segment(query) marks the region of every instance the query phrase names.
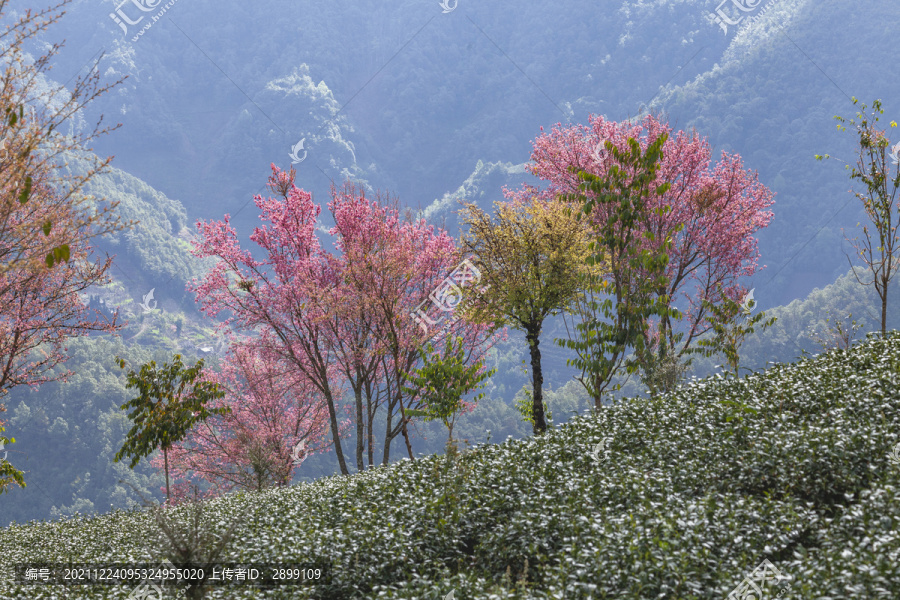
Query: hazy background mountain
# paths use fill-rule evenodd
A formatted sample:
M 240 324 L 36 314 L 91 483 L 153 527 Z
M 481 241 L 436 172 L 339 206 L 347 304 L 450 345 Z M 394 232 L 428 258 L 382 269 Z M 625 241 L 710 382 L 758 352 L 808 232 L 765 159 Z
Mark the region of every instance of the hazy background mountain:
M 848 96 L 885 99 L 888 112 L 900 88 L 891 51 L 900 13 L 892 3 L 785 0 L 755 3 L 760 17 L 745 30 L 724 32 L 712 22 L 716 1 L 623 2 L 607 1 L 461 3 L 446 15 L 437 1 L 383 3 L 267 2 L 260 6 L 228 1 L 180 0 L 135 42 L 129 41 L 149 17 L 125 35 L 109 15 L 120 3 L 78 1 L 46 38 L 68 40 L 53 74 L 65 82 L 105 50 L 100 70 L 109 80 L 128 75 L 126 82 L 94 104 L 87 114 L 123 122 L 123 129 L 97 142 L 97 153 L 116 156 L 116 165 L 184 204 L 191 221 L 232 214 L 239 233 L 246 238 L 257 218 L 250 198 L 263 190 L 270 164 L 290 167 L 289 151 L 302 138 L 308 155 L 298 166 L 298 183 L 327 201 L 330 182 L 352 177 L 398 196 L 404 205 L 421 209 L 453 192 L 484 163 L 524 163 L 529 159 L 532 139 L 558 122 L 586 123 L 590 112 L 621 120 L 637 116 L 642 109 L 662 110 L 677 129 L 698 128 L 718 151 L 738 152 L 777 195 L 772 225 L 759 234 L 762 272 L 751 281 L 762 307 L 786 303 L 847 271 L 839 230 L 863 220 L 863 210 L 847 191 L 850 186 L 843 164 L 815 162 L 816 153 L 851 159 L 853 136 L 835 131 L 832 116 L 854 114 Z M 492 184 L 478 200 L 486 207 L 503 196 Z M 141 13 L 130 2 L 120 9 L 135 20 Z M 503 183 L 518 185 L 527 178 L 515 171 Z
M 490 210 L 504 188 L 536 181 L 524 171 L 533 139 L 558 123 L 586 123 L 591 112 L 617 121 L 640 116 L 642 111 L 662 112 L 676 129 L 696 128 L 711 141 L 715 153 L 736 151 L 776 194 L 772 225 L 758 233 L 761 271 L 741 283 L 754 288 L 760 308 L 781 319 L 773 328 L 745 342 L 741 364 L 754 369 L 816 350 L 808 328 L 824 321 L 827 311 L 863 319 L 869 332 L 879 324 L 874 291 L 849 278 L 841 227 L 853 239 L 868 218 L 853 194 L 845 163 L 853 160 L 854 135 L 836 131 L 832 116 L 856 114 L 849 96 L 885 101 L 884 124 L 900 115 L 900 81 L 894 50 L 900 25 L 900 4 L 865 0 L 859 2 L 779 0 L 756 4 L 757 20 L 745 29 L 722 31 L 712 20 L 719 1 L 460 2 L 446 14 L 438 1 L 359 2 L 179 0 L 134 43 L 130 40 L 150 18 L 124 32 L 109 15 L 118 8 L 135 20 L 141 13 L 132 2 L 76 0 L 44 40 L 67 40 L 51 74 L 58 82 L 70 81 L 105 51 L 99 70 L 107 82 L 128 75 L 128 80 L 85 110 L 86 123 L 104 117 L 124 127 L 94 144 L 99 156 L 115 155 L 114 170 L 95 181 L 89 193 L 122 201 L 123 217 L 142 222 L 135 230 L 105 241 L 103 249 L 116 254 L 115 285 L 96 293 L 107 307 L 120 307 L 130 322 L 120 339 L 94 338 L 73 344 L 74 381 L 11 393 L 8 434 L 19 440 L 10 452 L 25 470 L 29 486 L 0 498 L 0 523 L 126 504 L 138 497 L 119 478 L 156 493 L 162 478 L 143 464 L 134 472 L 110 462 L 128 429 L 119 405 L 127 399 L 121 372 L 111 360 L 118 351 L 138 360 L 164 360 L 177 350 L 190 358 L 213 357 L 223 347 L 183 286 L 204 267 L 187 252 L 196 219 L 218 219 L 229 212 L 244 243 L 258 219 L 251 197 L 262 192 L 272 163 L 287 169 L 292 147 L 303 139 L 297 183 L 325 205 L 331 182 L 350 178 L 399 197 L 401 203 L 458 236 L 457 201 L 465 199 Z M 487 402 L 459 426 L 477 442 L 488 428 L 494 438 L 529 433 L 509 405 L 525 383 L 523 335 L 513 331 L 493 359 L 498 367 Z M 542 345 L 555 419 L 587 405 L 565 362 L 571 355 L 551 342 L 565 333 L 558 319 L 546 325 Z M 439 451 L 445 438 L 440 427 L 423 427 L 415 451 Z M 333 472 L 334 457 L 330 455 L 304 463 L 301 478 Z M 161 310 L 145 316 L 133 307 L 152 287 Z M 696 360 L 694 374 L 708 375 L 722 359 Z M 888 327 L 896 327 L 897 303 L 891 302 Z M 842 161 L 815 161 L 816 154 L 829 153 Z M 643 393 L 633 380 L 621 394 Z

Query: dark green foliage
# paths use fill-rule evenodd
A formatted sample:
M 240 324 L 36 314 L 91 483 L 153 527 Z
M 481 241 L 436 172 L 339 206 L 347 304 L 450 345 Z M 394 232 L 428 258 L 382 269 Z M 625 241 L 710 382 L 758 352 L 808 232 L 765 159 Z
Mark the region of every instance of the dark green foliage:
M 199 360 L 193 367 L 185 368 L 180 355 L 175 354 L 172 365 L 166 363 L 158 369 L 154 360 L 142 366 L 139 373 L 129 371 L 127 389 L 138 389 L 139 395 L 122 405 L 121 409 L 133 409 L 128 417 L 134 423 L 122 448 L 115 454 L 114 463 L 125 457 L 131 457 L 130 468 L 134 468 L 142 458 L 161 448 L 166 454 L 171 445 L 183 439 L 191 428 L 214 414 L 225 414 L 231 412 L 229 407 L 208 409 L 204 406 L 210 400 L 224 397 L 225 392 L 212 382 L 200 380 L 204 360 Z M 116 357 L 120 368 L 125 368 L 125 359 Z M 166 463 L 166 477 L 167 497 L 169 492 L 168 468 Z
M 721 293 L 721 283 L 719 291 L 723 299 L 722 304 L 718 306 L 704 300 L 703 305 L 710 313 L 706 319 L 712 326 L 716 337 L 698 341 L 698 346 L 705 347 L 700 353 L 707 357 L 720 352 L 724 353 L 735 375 L 739 375 L 739 359 L 738 350 L 747 334 L 754 333 L 754 326 L 761 320 L 765 318 L 765 313 L 761 312 L 747 320 L 746 324 L 739 324 L 736 320 L 741 312 L 745 318 L 749 315 L 753 306 L 744 309 L 740 305 Z M 763 331 L 776 322 L 777 318 L 771 317 L 760 326 Z
M 9 450 L 4 450 L 5 444 L 15 443 L 15 438 L 10 438 L 0 435 L 0 452 L 3 452 L 0 456 L 0 494 L 6 492 L 10 486 L 14 483 L 23 488 L 26 486 L 24 479 L 24 474 L 20 471 L 14 468 L 10 462 L 6 458 Z M 6 430 L 0 424 L 0 433 Z M 0 405 L 0 412 L 6 409 Z
M 53 249 L 46 257 L 45 261 L 48 267 L 52 267 L 56 264 L 63 262 L 68 262 L 70 255 L 70 247 L 66 244 L 65 244 Z
M 404 386 L 404 391 L 412 396 L 419 396 L 426 408 L 424 410 L 406 409 L 406 415 L 424 417 L 427 422 L 439 418 L 449 430 L 448 446 L 452 444 L 453 427 L 459 412 L 463 408 L 461 400 L 463 396 L 471 391 L 484 387 L 482 382 L 496 374 L 496 368 L 479 374 L 483 366 L 482 360 L 466 367 L 466 354 L 463 338 L 447 336 L 444 354 L 437 353 L 429 340 L 421 351 L 424 365 L 412 373 L 403 374 L 410 386 Z M 476 403 L 485 396 L 482 392 L 471 400 Z
M 890 600 L 900 596 L 900 467 L 891 460 L 900 439 L 900 334 L 893 332 L 886 340 L 872 336 L 863 344 L 742 378 L 694 380 L 673 393 L 648 400 L 629 399 L 532 439 L 480 446 L 458 455 L 434 456 L 270 492 L 233 495 L 208 503 L 210 518 L 226 522 L 238 515 L 245 517 L 246 535 L 218 560 L 330 562 L 332 581 L 314 586 L 262 592 L 252 597 L 338 599 L 441 599 L 454 589 L 454 598 L 616 599 L 677 598 L 684 600 L 722 600 L 766 558 L 791 580 L 782 585 L 784 599 L 859 598 Z M 151 524 L 147 513 L 115 513 L 96 518 L 16 526 L 0 531 L 0 573 L 25 560 L 97 560 L 144 555 L 140 543 Z M 39 597 L 37 589 L 0 581 L 0 599 Z M 87 586 L 78 590 L 85 599 L 104 597 L 104 586 Z M 242 597 L 228 589 L 210 588 L 209 598 Z M 607 440 L 603 461 L 595 460 L 591 451 L 600 440 Z M 113 540 L 114 550 L 100 548 L 102 539 Z

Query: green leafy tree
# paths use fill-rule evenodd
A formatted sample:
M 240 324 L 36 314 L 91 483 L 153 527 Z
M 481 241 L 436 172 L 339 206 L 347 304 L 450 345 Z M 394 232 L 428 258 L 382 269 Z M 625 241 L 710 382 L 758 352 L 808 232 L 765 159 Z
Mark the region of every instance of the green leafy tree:
M 464 407 L 461 397 L 472 391 L 484 387 L 482 382 L 495 374 L 496 368 L 483 372 L 483 360 L 466 366 L 463 338 L 447 336 L 443 354 L 437 353 L 429 341 L 422 350 L 423 366 L 411 373 L 403 374 L 406 381 L 412 385 L 404 386 L 404 392 L 421 398 L 425 409 L 407 409 L 407 415 L 424 417 L 426 421 L 440 419 L 449 430 L 448 449 L 453 443 L 452 434 L 456 419 Z M 472 401 L 478 402 L 485 394 L 480 393 Z
M 706 349 L 701 352 L 704 356 L 709 357 L 719 352 L 724 353 L 736 377 L 739 375 L 739 359 L 738 350 L 747 334 L 754 333 L 755 325 L 765 318 L 765 313 L 761 312 L 742 323 L 737 322 L 748 317 L 756 303 L 751 299 L 746 299 L 740 304 L 722 294 L 723 302 L 718 306 L 705 300 L 704 304 L 712 314 L 707 317 L 715 332 L 715 337 L 711 339 L 698 340 L 698 345 Z M 776 322 L 776 317 L 772 317 L 761 325 L 761 332 Z
M 652 194 L 663 195 L 671 184 L 655 185 L 657 171 L 663 154 L 662 147 L 669 135 L 663 133 L 642 152 L 639 142 L 633 138 L 628 139 L 629 150 L 621 150 L 608 140 L 605 144 L 606 150 L 615 162 L 603 178 L 584 171 L 577 171 L 581 181 L 579 193 L 571 197 L 581 205 L 580 220 L 585 214 L 592 219 L 596 239 L 590 243 L 591 254 L 586 260 L 588 265 L 594 266 L 606 261 L 609 274 L 607 280 L 591 275 L 591 292 L 603 291 L 616 297 L 615 309 L 611 297 L 599 303 L 592 293 L 585 307 L 580 307 L 581 322 L 576 325 L 576 339 L 556 339 L 558 345 L 576 350 L 579 357 L 566 362 L 583 370 L 579 380 L 594 400 L 596 409 L 602 408 L 601 394 L 622 366 L 626 347 L 635 348 L 635 355 L 623 363 L 629 374 L 635 372 L 648 351 L 644 346 L 649 315 L 680 318 L 682 313 L 668 306 L 668 296 L 658 294 L 658 290 L 666 289 L 667 279 L 664 274 L 672 239 L 668 236 L 655 252 L 643 247 L 637 236 L 640 224 L 644 224 L 645 236 L 652 244 L 654 235 L 648 225 L 650 212 L 645 208 Z M 653 211 L 662 216 L 672 209 L 663 205 Z M 598 310 L 613 323 L 600 321 Z M 608 206 L 607 212 L 601 213 L 603 205 Z M 617 384 L 612 390 L 619 390 L 622 384 Z
M 851 170 L 851 179 L 861 181 L 866 187 L 866 192 L 855 194 L 862 202 L 877 232 L 878 241 L 876 246 L 871 237 L 867 226 L 863 226 L 865 241 L 861 246 L 853 244 L 854 248 L 873 275 L 872 283 L 862 283 L 853 268 L 854 276 L 861 285 L 874 285 L 881 302 L 881 336 L 886 334 L 887 298 L 889 283 L 900 266 L 900 238 L 897 234 L 897 229 L 900 224 L 900 210 L 896 211 L 897 224 L 895 224 L 895 203 L 900 185 L 900 142 L 889 149 L 890 143 L 884 131 L 874 128 L 883 112 L 880 100 L 874 100 L 871 115 L 866 114 L 866 104 L 857 114 L 858 122 L 851 118 L 850 123 L 856 127 L 859 143 L 857 163 Z M 845 118 L 834 116 L 841 123 L 846 123 Z M 897 168 L 888 166 L 888 157 Z M 817 160 L 831 157 L 816 155 Z M 838 124 L 838 129 L 843 131 L 847 128 Z M 898 126 L 896 122 L 891 121 L 891 128 Z M 858 99 L 853 97 L 852 102 L 857 105 Z M 848 255 L 848 262 L 853 266 Z
M 8 443 L 15 443 L 15 438 L 8 438 L 1 435 L 0 436 L 0 494 L 4 493 L 14 482 L 21 487 L 25 487 L 24 474 L 13 467 L 11 463 L 5 459 L 8 451 L 4 449 L 4 445 Z M 0 420 L 0 434 L 5 430 L 3 426 L 4 421 Z M 0 404 L 0 412 L 4 412 L 6 408 Z
M 154 360 L 142 366 L 139 373 L 132 371 L 128 372 L 126 389 L 137 389 L 140 395 L 122 405 L 121 409 L 134 409 L 127 417 L 135 423 L 126 436 L 126 442 L 114 457 L 114 463 L 125 457 L 131 457 L 130 468 L 134 468 L 141 459 L 161 448 L 164 452 L 166 480 L 167 501 L 170 499 L 168 458 L 168 451 L 174 443 L 181 441 L 193 426 L 215 414 L 226 414 L 232 412 L 229 407 L 206 409 L 206 403 L 211 400 L 223 398 L 225 393 L 216 383 L 200 380 L 204 361 L 200 359 L 193 367 L 185 368 L 180 355 L 175 354 L 172 365 L 165 363 L 158 369 Z M 117 356 L 116 361 L 121 368 L 125 369 L 125 360 Z

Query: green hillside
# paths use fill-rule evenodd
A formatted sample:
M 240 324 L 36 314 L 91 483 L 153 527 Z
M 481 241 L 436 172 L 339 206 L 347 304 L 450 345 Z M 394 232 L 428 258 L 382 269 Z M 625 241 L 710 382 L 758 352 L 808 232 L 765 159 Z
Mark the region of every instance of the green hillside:
M 157 290 L 155 297 L 161 308 L 186 310 L 196 312 L 192 297 L 185 293 L 185 283 L 201 274 L 212 264 L 190 255 L 190 242 L 193 238 L 195 229 L 182 202 L 167 196 L 140 179 L 118 168 L 109 167 L 84 185 L 84 193 L 98 199 L 118 202 L 117 213 L 124 222 L 133 222 L 133 227 L 99 239 L 98 249 L 116 256 L 112 276 L 126 285 L 128 291 L 138 298 L 152 288 Z M 84 176 L 90 164 L 86 159 L 70 156 L 63 174 L 74 176 Z M 112 307 L 128 304 L 129 298 L 102 294 Z
M 581 416 L 539 438 L 477 446 L 458 455 L 439 455 L 379 468 L 352 477 L 328 477 L 312 483 L 259 493 L 231 495 L 202 505 L 204 526 L 221 535 L 234 522 L 234 535 L 217 562 L 329 564 L 327 584 L 272 590 L 213 587 L 207 598 L 375 598 L 456 599 L 520 598 L 723 599 L 767 559 L 784 579 L 767 583 L 766 598 L 900 598 L 900 386 L 900 334 L 893 330 L 885 340 L 874 336 L 847 351 L 839 350 L 741 378 L 695 380 L 666 397 L 626 400 L 597 414 Z M 158 562 L 167 556 L 149 512 L 117 512 L 97 517 L 18 525 L 0 531 L 0 568 L 5 573 L 0 598 L 62 597 L 59 589 L 17 586 L 11 582 L 13 564 L 32 561 L 111 562 Z M 126 598 L 129 589 L 98 586 L 68 589 L 69 598 Z M 166 518 L 184 520 L 188 506 Z

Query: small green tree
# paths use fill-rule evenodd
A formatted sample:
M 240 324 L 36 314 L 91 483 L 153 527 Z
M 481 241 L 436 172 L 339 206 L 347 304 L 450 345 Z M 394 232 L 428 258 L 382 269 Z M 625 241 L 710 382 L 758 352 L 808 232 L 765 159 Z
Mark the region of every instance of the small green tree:
M 664 195 L 671 184 L 654 185 L 663 155 L 662 147 L 669 135 L 663 133 L 642 152 L 639 142 L 633 138 L 628 139 L 629 150 L 620 150 L 608 139 L 605 143 L 606 150 L 615 162 L 603 178 L 584 171 L 576 173 L 582 182 L 580 192 L 570 198 L 582 205 L 580 216 L 593 217 L 596 239 L 591 244 L 592 255 L 585 261 L 591 266 L 603 263 L 608 264 L 609 280 L 592 277 L 592 291 L 603 291 L 615 297 L 615 310 L 611 297 L 601 303 L 592 298 L 586 303 L 588 308 L 581 310 L 582 322 L 576 324 L 577 339 L 556 339 L 558 345 L 576 350 L 579 358 L 567 360 L 567 364 L 583 369 L 579 380 L 594 400 L 596 409 L 602 408 L 601 394 L 621 366 L 627 347 L 635 348 L 635 356 L 623 363 L 629 373 L 635 373 L 647 351 L 644 344 L 649 315 L 681 319 L 681 313 L 668 306 L 668 296 L 657 291 L 666 288 L 668 281 L 664 273 L 669 258 L 667 253 L 672 244 L 670 236 L 663 240 L 656 251 L 644 249 L 638 236 L 640 223 L 645 225 L 645 237 L 652 243 L 655 238 L 648 225 L 650 213 L 646 206 L 651 195 Z M 608 213 L 598 220 L 593 214 L 604 205 L 609 205 Z M 654 211 L 662 216 L 672 209 L 668 206 L 661 206 Z M 601 321 L 597 314 L 599 309 L 612 323 Z M 678 232 L 684 226 L 680 223 L 673 231 Z M 621 389 L 621 383 L 611 389 Z
M 516 409 L 522 417 L 524 421 L 534 425 L 533 403 L 531 387 L 526 384 L 514 398 L 514 404 Z M 553 422 L 552 412 L 549 403 L 545 402 L 546 418 L 547 423 L 552 426 Z
M 657 344 L 660 353 L 647 351 L 642 359 L 640 379 L 648 388 L 652 396 L 673 391 L 683 378 L 685 371 L 690 368 L 690 361 L 682 361 L 676 353 L 665 344 Z M 683 338 L 683 332 L 677 332 L 673 337 L 675 345 Z M 693 349 L 689 349 L 684 353 L 690 353 Z
M 479 361 L 469 366 L 465 365 L 465 352 L 463 346 L 463 338 L 447 336 L 443 355 L 436 352 L 430 341 L 422 349 L 423 366 L 411 373 L 404 374 L 404 378 L 412 385 L 403 388 L 406 393 L 421 397 L 425 409 L 407 409 L 407 415 L 424 417 L 426 421 L 440 419 L 449 430 L 448 449 L 453 445 L 452 433 L 455 422 L 462 408 L 462 396 L 476 389 L 484 387 L 483 381 L 492 376 L 497 370 L 482 371 L 483 361 Z M 475 403 L 485 395 L 481 393 L 474 398 Z
M 900 267 L 900 236 L 896 235 L 900 223 L 900 211 L 894 208 L 900 186 L 900 143 L 895 144 L 888 153 L 890 142 L 883 131 L 875 128 L 879 119 L 878 115 L 884 113 L 880 100 L 874 100 L 871 115 L 866 114 L 866 104 L 857 115 L 859 122 L 851 119 L 850 124 L 855 126 L 859 140 L 857 164 L 852 168 L 850 178 L 860 180 L 866 187 L 865 193 L 854 193 L 862 203 L 875 228 L 878 240 L 874 243 L 867 227 L 862 226 L 865 241 L 861 246 L 853 244 L 854 248 L 873 275 L 871 283 L 862 283 L 848 257 L 854 276 L 861 285 L 874 285 L 881 302 L 881 335 L 886 335 L 887 299 L 890 281 Z M 827 155 L 814 157 L 820 160 L 831 157 Z M 835 115 L 840 124 L 847 120 Z M 888 166 L 888 157 L 896 167 Z M 898 123 L 891 121 L 890 125 L 893 129 Z M 839 124 L 837 129 L 846 130 L 844 126 Z M 857 105 L 858 99 L 853 97 L 852 102 Z M 844 167 L 850 170 L 850 164 Z
M 120 409 L 134 409 L 128 416 L 134 423 L 126 438 L 125 445 L 115 454 L 114 463 L 125 457 L 131 457 L 130 468 L 134 468 L 140 460 L 160 448 L 164 451 L 167 501 L 170 499 L 168 460 L 168 451 L 174 443 L 182 440 L 193 426 L 214 414 L 225 414 L 231 412 L 229 407 L 208 409 L 204 406 L 209 400 L 223 398 L 226 393 L 213 382 L 198 380 L 202 374 L 203 360 L 199 360 L 193 367 L 185 368 L 180 355 L 175 354 L 172 365 L 165 363 L 158 369 L 154 360 L 143 365 L 138 374 L 131 370 L 127 375 L 126 389 L 136 388 L 139 392 L 139 396 L 121 405 Z M 125 360 L 116 356 L 117 365 L 125 369 Z
M 844 320 L 835 318 L 834 324 L 825 331 L 826 337 L 820 336 L 818 330 L 810 327 L 810 338 L 823 347 L 823 351 L 827 352 L 835 348 L 849 349 L 852 345 L 857 331 L 865 327 L 865 323 L 858 324 L 852 317 L 852 312 L 848 316 L 849 324 Z M 833 316 L 829 310 L 829 316 L 825 322 L 826 326 L 830 323 Z
M 6 460 L 6 455 L 8 451 L 4 450 L 5 443 L 15 443 L 15 438 L 7 438 L 0 435 L 0 494 L 6 492 L 8 487 L 14 483 L 22 487 L 26 486 L 23 473 L 14 468 L 12 464 Z M 0 420 L 0 434 L 5 430 L 3 426 L 4 421 Z M 0 413 L 6 410 L 5 406 L 0 405 Z
M 722 293 L 723 302 L 718 306 L 704 299 L 703 304 L 712 314 L 707 317 L 707 321 L 711 323 L 716 335 L 711 339 L 699 340 L 697 345 L 707 349 L 700 351 L 704 356 L 709 357 L 720 352 L 724 353 L 737 378 L 739 365 L 738 350 L 747 334 L 754 333 L 754 326 L 765 317 L 765 313 L 761 312 L 747 320 L 745 324 L 738 323 L 739 319 L 748 317 L 756 303 L 754 299 L 745 299 L 744 304 L 739 304 Z M 761 332 L 776 322 L 776 317 L 772 317 L 767 321 L 761 325 Z M 719 286 L 721 294 L 721 283 Z

